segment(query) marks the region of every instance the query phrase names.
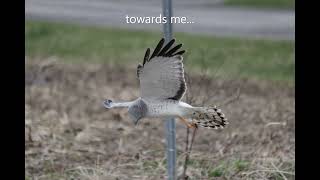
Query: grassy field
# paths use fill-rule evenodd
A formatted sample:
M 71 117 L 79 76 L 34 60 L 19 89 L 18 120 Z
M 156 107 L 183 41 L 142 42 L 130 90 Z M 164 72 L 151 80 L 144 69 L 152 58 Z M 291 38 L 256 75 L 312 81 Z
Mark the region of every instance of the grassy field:
M 50 58 L 30 60 L 26 62 L 25 111 L 25 149 L 26 179 L 51 180 L 59 179 L 104 180 L 161 180 L 166 179 L 165 145 L 164 124 L 160 119 L 142 119 L 136 127 L 130 119 L 126 109 L 115 109 L 109 111 L 103 108 L 102 101 L 106 98 L 111 98 L 115 100 L 131 100 L 139 96 L 139 88 L 135 73 L 135 68 L 107 64 L 65 63 L 61 59 Z M 197 133 L 188 164 L 187 174 L 190 180 L 207 179 L 246 180 L 267 179 L 278 180 L 295 179 L 295 105 L 293 89 L 275 86 L 266 86 L 241 80 L 223 80 L 215 78 L 205 78 L 193 75 L 189 77 L 188 85 L 187 98 L 183 100 L 193 105 L 208 105 L 213 103 L 222 109 L 230 123 L 224 130 L 211 130 L 200 128 Z M 177 120 L 177 175 L 181 174 L 186 153 L 185 148 L 186 126 Z M 234 98 L 239 87 L 242 87 L 239 98 L 232 103 L 225 103 Z
M 261 8 L 269 8 L 294 9 L 295 7 L 295 0 L 225 0 L 224 3 L 224 4 L 228 5 L 239 6 L 243 6 Z
M 156 33 L 105 28 L 89 27 L 74 25 L 39 22 L 26 22 L 26 28 L 25 32 L 26 40 L 25 47 L 27 55 L 31 57 L 43 57 L 56 56 L 74 62 L 105 62 L 136 65 L 137 63 L 141 62 L 146 48 L 150 47 L 154 47 L 162 35 L 161 33 Z M 204 36 L 200 36 L 178 33 L 174 36 L 179 42 L 184 44 L 184 48 L 188 51 L 185 56 L 186 67 L 191 70 L 199 71 L 205 69 L 211 73 L 234 77 L 248 77 L 263 80 L 279 81 L 290 84 L 294 84 L 294 65 L 295 67 L 294 41 L 255 40 L 226 38 L 220 38 Z
M 40 22 L 26 22 L 26 51 L 25 74 L 25 179 L 50 180 L 60 179 L 103 180 L 159 180 L 166 179 L 165 140 L 163 120 L 157 119 L 142 119 L 136 127 L 130 119 L 126 109 L 105 110 L 101 102 L 107 98 L 118 100 L 132 100 L 139 96 L 139 84 L 135 75 L 137 62 L 141 62 L 146 48 L 154 46 L 162 35 L 159 33 L 144 32 Z M 187 51 L 185 56 L 188 91 L 182 100 L 196 106 L 216 105 L 223 110 L 230 123 L 224 130 L 216 130 L 198 129 L 188 165 L 187 174 L 190 180 L 207 179 L 230 180 L 250 180 L 261 179 L 280 180 L 295 179 L 295 134 L 294 41 L 247 40 L 176 34 L 178 41 L 183 42 Z M 186 154 L 185 148 L 186 126 L 177 120 L 177 175 L 181 174 Z M 209 74 L 202 73 L 207 69 Z

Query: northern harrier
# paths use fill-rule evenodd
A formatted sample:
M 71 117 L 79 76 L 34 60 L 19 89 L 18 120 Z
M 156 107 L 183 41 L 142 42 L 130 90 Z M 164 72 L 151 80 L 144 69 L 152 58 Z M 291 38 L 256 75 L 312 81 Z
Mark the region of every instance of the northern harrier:
M 165 40 L 162 38 L 154 50 L 150 57 L 150 48 L 147 49 L 142 64 L 139 64 L 137 68 L 137 76 L 140 82 L 140 97 L 133 101 L 129 102 L 114 102 L 108 99 L 103 102 L 104 106 L 109 109 L 119 107 L 128 108 L 130 118 L 137 124 L 140 119 L 146 117 L 177 117 L 189 127 L 197 127 L 197 125 L 208 128 L 213 129 L 223 128 L 228 122 L 221 110 L 214 107 L 194 107 L 180 100 L 185 94 L 187 88 L 184 76 L 183 59 L 184 50 L 178 51 L 182 46 L 181 44 L 172 47 L 175 41 L 174 38 L 163 47 Z

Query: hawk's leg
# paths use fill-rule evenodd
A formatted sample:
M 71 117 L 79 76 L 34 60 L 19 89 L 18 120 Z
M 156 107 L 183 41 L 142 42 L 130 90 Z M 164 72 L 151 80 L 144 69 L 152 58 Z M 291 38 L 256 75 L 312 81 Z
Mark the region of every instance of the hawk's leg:
M 194 128 L 191 141 L 190 146 L 189 145 L 189 133 L 190 131 L 188 127 L 187 130 L 186 145 L 186 153 L 185 160 L 183 168 L 183 172 L 181 176 L 184 178 L 182 179 L 188 179 L 188 176 L 186 174 L 187 169 L 188 165 L 187 167 L 187 162 L 189 162 L 190 155 L 192 148 L 192 147 L 195 137 L 198 127 L 198 125 L 196 124 L 186 122 L 186 120 L 182 118 L 180 120 L 186 123 L 189 128 L 189 126 L 190 126 Z
M 197 128 L 197 125 L 189 122 L 185 119 L 184 118 L 179 116 L 180 117 L 178 117 L 180 121 L 181 121 L 185 124 L 186 124 L 188 128 Z

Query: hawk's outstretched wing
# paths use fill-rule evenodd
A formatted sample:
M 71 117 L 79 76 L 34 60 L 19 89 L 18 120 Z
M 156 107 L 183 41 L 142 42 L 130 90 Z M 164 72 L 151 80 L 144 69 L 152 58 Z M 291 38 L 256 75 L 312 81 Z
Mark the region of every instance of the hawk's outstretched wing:
M 172 48 L 171 47 L 175 42 L 174 38 L 163 47 L 164 39 L 162 38 L 159 42 L 157 46 L 150 57 L 150 49 L 148 48 L 144 57 L 143 64 L 139 64 L 137 70 L 137 75 L 140 81 L 140 89 L 142 98 L 156 99 L 165 99 L 180 100 L 183 96 L 186 90 L 186 85 L 184 76 L 183 59 L 182 55 L 185 51 L 184 50 L 178 51 L 182 46 L 182 44 L 177 45 Z

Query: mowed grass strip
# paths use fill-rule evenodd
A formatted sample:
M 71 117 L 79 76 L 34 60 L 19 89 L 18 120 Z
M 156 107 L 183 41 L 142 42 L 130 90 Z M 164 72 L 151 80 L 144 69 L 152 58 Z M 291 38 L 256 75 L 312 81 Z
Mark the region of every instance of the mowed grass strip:
M 44 57 L 56 56 L 70 62 L 96 62 L 123 64 L 128 63 L 132 65 L 142 62 L 145 51 L 147 47 L 154 48 L 162 36 L 162 32 L 150 32 L 99 27 L 85 26 L 69 24 L 33 21 L 27 21 L 25 25 L 25 50 L 28 57 Z M 176 38 L 178 43 L 183 43 L 187 51 L 184 57 L 187 70 L 200 72 L 205 70 L 214 75 L 219 74 L 230 77 L 240 77 L 274 81 L 279 81 L 283 83 L 294 84 L 295 62 L 294 45 L 295 47 L 295 41 L 266 40 L 227 38 L 193 35 L 181 33 L 175 33 L 174 37 Z
M 225 0 L 224 3 L 226 5 L 239 6 L 243 6 L 259 8 L 267 8 L 286 9 L 295 9 L 295 0 Z

